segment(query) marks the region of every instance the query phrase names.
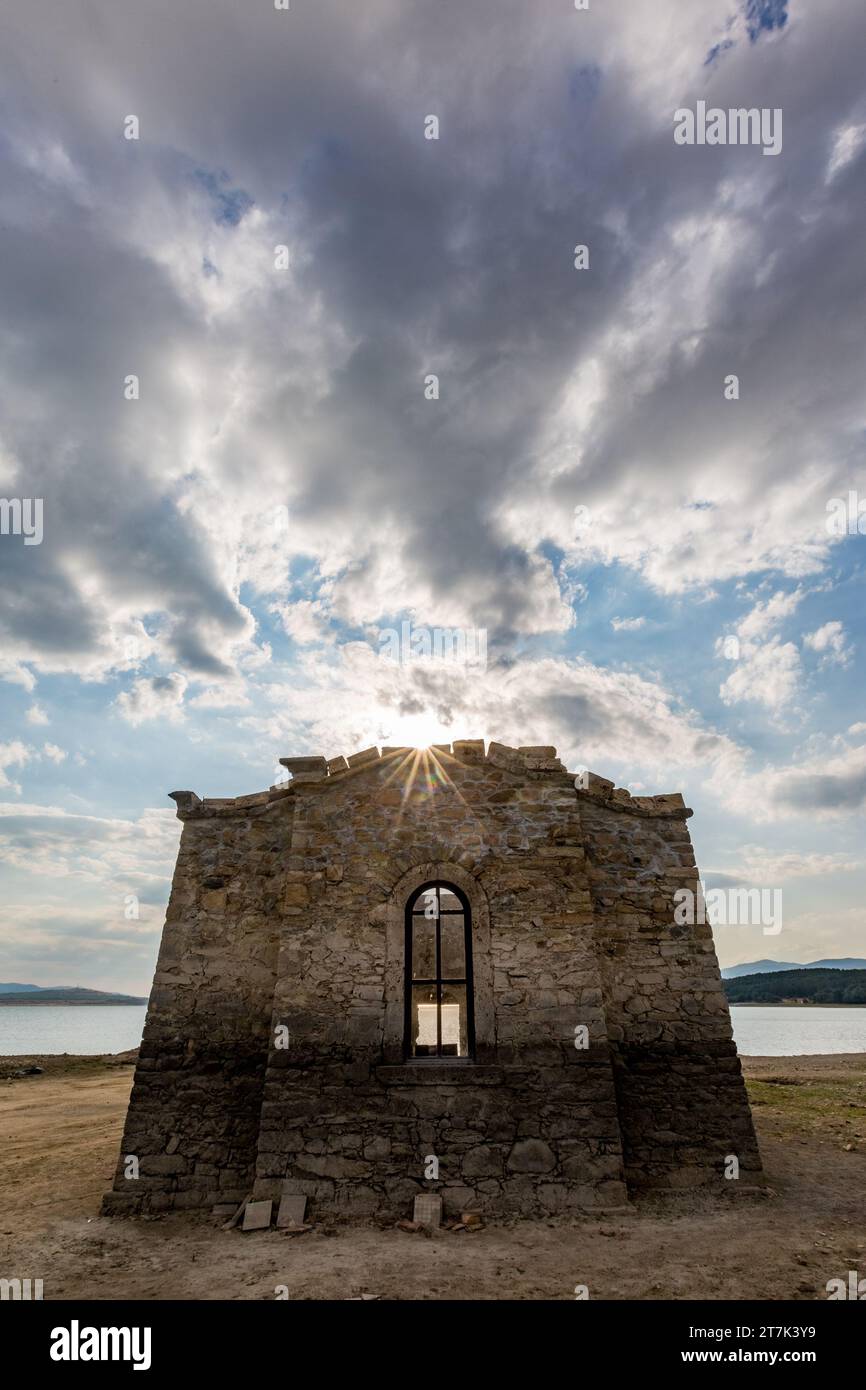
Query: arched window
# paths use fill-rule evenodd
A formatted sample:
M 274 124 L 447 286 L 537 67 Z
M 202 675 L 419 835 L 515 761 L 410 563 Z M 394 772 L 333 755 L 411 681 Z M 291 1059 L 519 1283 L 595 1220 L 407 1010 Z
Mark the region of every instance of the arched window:
M 431 882 L 415 891 L 406 906 L 405 1052 L 408 1059 L 437 1058 L 473 1058 L 475 1046 L 472 979 L 470 904 L 460 890 L 446 883 Z

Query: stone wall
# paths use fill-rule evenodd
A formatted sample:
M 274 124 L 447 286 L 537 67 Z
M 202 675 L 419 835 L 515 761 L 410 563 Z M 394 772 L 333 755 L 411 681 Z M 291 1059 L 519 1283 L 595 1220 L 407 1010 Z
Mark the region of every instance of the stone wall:
M 615 1100 L 574 789 L 551 748 L 524 752 L 466 742 L 441 750 L 424 767 L 412 750 L 387 750 L 297 785 L 273 1026 L 288 1029 L 290 1048 L 271 1047 L 264 1098 L 255 1196 L 276 1198 L 283 1191 L 303 1193 L 317 1203 L 352 1212 L 411 1210 L 411 1197 L 422 1190 L 442 1191 L 447 1207 L 542 1212 L 625 1201 Z M 404 908 L 413 891 L 429 880 L 449 881 L 465 893 L 472 909 L 477 1062 L 403 1062 Z M 590 1027 L 591 1048 L 577 1052 L 573 1028 L 582 1021 Z M 439 1161 L 439 1182 L 422 1177 L 429 1155 Z
M 252 1186 L 280 929 L 277 901 L 281 857 L 291 819 L 291 802 L 270 807 L 268 793 L 224 803 L 202 803 L 191 793 L 174 793 L 184 825 L 113 1190 L 105 1199 L 106 1211 L 162 1210 L 244 1199 Z M 139 1178 L 125 1178 L 127 1155 L 138 1158 Z
M 674 894 L 680 889 L 698 890 L 698 876 L 686 821 L 691 814 L 679 795 L 635 799 L 600 778 L 591 778 L 589 790 L 577 793 L 588 854 L 588 868 L 609 1038 L 611 1042 L 627 1179 L 630 1186 L 689 1186 L 722 1178 L 726 1156 L 735 1155 L 745 1176 L 760 1171 L 760 1158 L 709 924 L 676 924 Z
M 464 741 L 423 754 L 405 749 L 367 750 L 349 759 L 285 759 L 294 780 L 255 796 L 203 803 L 191 792 L 175 793 L 183 834 L 115 1185 L 106 1210 L 154 1210 L 294 1192 L 306 1194 L 321 1211 L 405 1214 L 419 1191 L 440 1191 L 448 1207 L 538 1214 L 623 1203 L 627 1186 L 715 1180 L 728 1152 L 754 1171 L 759 1162 L 709 928 L 674 924 L 673 891 L 697 880 L 681 797 L 632 798 L 596 777 L 580 792 L 551 749 Z M 452 883 L 472 907 L 476 1060 L 404 1061 L 404 911 L 411 894 L 430 880 Z M 124 1156 L 139 1159 L 139 1180 L 124 1178 Z M 431 1156 L 439 1161 L 439 1180 L 424 1177 Z M 575 1047 L 575 1029 L 587 1028 L 589 1047 Z

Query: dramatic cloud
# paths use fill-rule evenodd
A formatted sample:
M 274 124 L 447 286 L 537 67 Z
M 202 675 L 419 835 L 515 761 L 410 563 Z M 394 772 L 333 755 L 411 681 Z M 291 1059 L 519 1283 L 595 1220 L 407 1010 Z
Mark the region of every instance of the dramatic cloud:
M 353 626 L 411 609 L 420 621 L 485 626 L 498 635 L 568 630 L 572 618 L 546 541 L 563 548 L 571 563 L 620 560 L 665 592 L 771 568 L 791 576 L 817 572 L 830 556 L 824 500 L 847 485 L 863 419 L 856 299 L 864 192 L 852 114 L 862 100 L 859 6 L 837 0 L 768 25 L 743 10 L 729 46 L 707 70 L 702 60 L 730 19 L 729 5 L 710 0 L 685 14 L 669 0 L 591 16 L 500 0 L 422 10 L 389 0 L 358 11 L 342 5 L 279 13 L 192 2 L 181 8 L 113 11 L 103 4 L 97 40 L 63 7 L 46 27 L 22 6 L 13 17 L 4 184 L 6 341 L 3 446 L 16 489 L 45 499 L 46 543 L 25 553 L 3 545 L 0 563 L 21 565 L 27 581 L 5 607 L 6 659 L 92 677 L 129 666 L 124 643 L 145 616 L 152 651 L 189 677 L 229 677 L 255 626 L 241 593 L 284 590 L 292 554 L 307 554 L 330 587 L 327 610 Z M 785 168 L 736 146 L 700 152 L 673 145 L 672 109 L 702 94 L 724 108 L 744 89 L 785 111 Z M 659 45 L 668 12 L 677 19 L 677 52 Z M 592 524 L 576 537 L 571 522 L 576 504 L 590 508 Z M 123 139 L 124 118 L 138 102 L 139 139 Z M 573 269 L 574 242 L 590 247 L 590 270 Z M 740 400 L 723 399 L 727 372 L 741 376 Z M 424 140 L 424 117 L 436 108 L 440 139 Z M 439 400 L 424 399 L 427 374 L 439 376 Z M 24 60 L 38 47 L 52 58 L 37 68 Z M 139 399 L 124 398 L 129 374 L 139 379 Z M 824 182 L 829 141 L 835 177 Z
M 4 710 L 0 786 L 91 824 L 97 859 L 107 823 L 133 823 L 172 786 L 195 784 L 229 795 L 262 784 L 278 754 L 474 736 L 557 743 L 564 758 L 660 791 L 689 780 L 691 798 L 732 815 L 741 842 L 753 841 L 758 817 L 860 815 L 864 791 L 834 739 L 857 719 L 862 676 L 862 535 L 828 530 L 828 503 L 866 500 L 862 228 L 866 219 L 866 100 L 862 70 L 866 14 L 858 0 L 797 4 L 776 0 L 638 0 L 577 11 L 564 0 L 397 0 L 246 6 L 227 0 L 76 5 L 7 5 L 0 155 L 0 495 L 41 502 L 43 538 L 0 534 L 0 677 Z M 784 148 L 676 145 L 673 113 L 696 102 L 783 110 Z M 380 634 L 404 623 L 483 636 L 487 666 L 455 670 L 422 662 L 387 669 Z M 83 838 L 59 854 L 49 819 L 32 821 L 34 865 L 87 862 Z M 13 841 L 14 873 L 27 875 L 27 854 Z M 58 744 L 31 744 L 46 721 Z
M 299 662 L 300 682 L 266 689 L 273 714 L 246 718 L 243 725 L 292 749 L 308 746 L 330 757 L 344 749 L 376 744 L 423 746 L 487 732 L 488 737 L 512 745 L 523 743 L 553 744 L 569 767 L 593 765 L 619 768 L 630 780 L 641 775 L 677 781 L 698 763 L 709 768 L 725 767 L 731 775 L 742 765 L 743 753 L 732 741 L 704 727 L 695 713 L 680 708 L 677 699 L 638 675 L 608 671 L 585 662 L 548 659 L 500 664 L 484 669 L 443 658 L 418 658 L 401 665 L 360 642 L 342 647 L 337 660 L 328 652 L 309 653 Z

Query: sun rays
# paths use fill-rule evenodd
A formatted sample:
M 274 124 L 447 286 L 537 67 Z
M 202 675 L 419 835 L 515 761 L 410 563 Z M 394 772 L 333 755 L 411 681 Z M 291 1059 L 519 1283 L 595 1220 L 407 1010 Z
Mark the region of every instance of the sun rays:
M 398 827 L 410 802 L 418 803 L 444 793 L 449 793 L 455 796 L 469 813 L 473 814 L 470 807 L 450 776 L 446 762 L 456 763 L 449 746 L 396 749 L 388 756 L 394 758 L 394 765 L 386 777 L 384 785 L 393 788 L 395 784 L 402 787 L 402 799 L 397 820 Z

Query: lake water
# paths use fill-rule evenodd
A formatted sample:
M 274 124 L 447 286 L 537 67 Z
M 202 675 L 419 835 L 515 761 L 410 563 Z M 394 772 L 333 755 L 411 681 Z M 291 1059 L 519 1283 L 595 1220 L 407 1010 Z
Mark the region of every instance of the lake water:
M 97 1054 L 122 1052 L 139 1046 L 146 1013 L 146 1006 L 59 1006 L 0 1006 L 0 1055 L 55 1054 Z M 731 1013 L 735 1039 L 741 1054 L 778 1056 L 854 1052 L 866 1052 L 866 1008 L 732 1006 Z
M 744 1056 L 784 1056 L 820 1054 L 866 1052 L 866 1007 L 737 1006 L 731 1006 L 732 1025 L 738 1050 Z
M 146 1011 L 145 1005 L 43 1005 L 39 1006 L 0 1006 L 0 1055 L 55 1054 L 97 1054 L 122 1052 L 137 1047 L 141 1040 Z

